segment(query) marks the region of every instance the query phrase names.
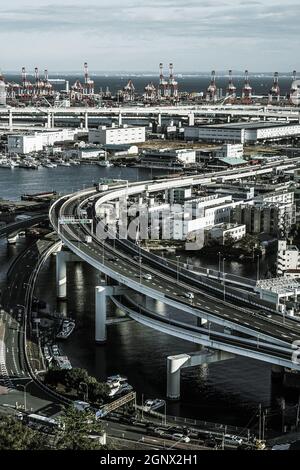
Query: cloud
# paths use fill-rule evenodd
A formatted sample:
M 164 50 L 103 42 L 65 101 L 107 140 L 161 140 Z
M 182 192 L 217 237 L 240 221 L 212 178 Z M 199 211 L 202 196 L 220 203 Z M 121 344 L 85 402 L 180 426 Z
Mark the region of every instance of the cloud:
M 50 55 L 55 51 L 59 56 L 70 49 L 70 40 L 82 50 L 82 41 L 90 54 L 102 49 L 102 55 L 105 56 L 104 47 L 114 51 L 114 60 L 124 62 L 124 50 L 130 57 L 134 54 L 129 48 L 136 48 L 136 54 L 139 59 L 143 51 L 153 58 L 156 49 L 157 61 L 160 55 L 173 53 L 174 57 L 185 54 L 184 64 L 191 51 L 207 51 L 207 56 L 217 56 L 217 51 L 221 61 L 230 54 L 225 48 L 230 47 L 235 54 L 232 60 L 232 67 L 236 67 L 247 47 L 259 65 L 265 62 L 260 56 L 262 44 L 270 50 L 272 44 L 277 46 L 278 51 L 287 49 L 287 56 L 281 60 L 295 60 L 296 51 L 290 51 L 291 47 L 296 48 L 300 46 L 298 19 L 300 15 L 300 5 L 291 0 L 283 4 L 276 0 L 222 0 L 218 2 L 207 0 L 187 0 L 183 3 L 178 0 L 152 0 L 146 4 L 138 0 L 87 0 L 87 4 L 78 0 L 64 0 L 59 3 L 55 0 L 25 0 L 11 0 L 8 6 L 0 6 L 0 37 L 11 38 L 11 44 L 4 53 L 4 57 L 15 48 L 22 55 L 22 50 L 33 43 L 39 34 L 41 41 L 52 38 L 45 46 L 46 53 Z M 144 68 L 148 62 L 145 56 L 140 67 Z M 61 40 L 59 52 L 56 48 Z M 274 50 L 272 59 L 276 59 Z M 17 44 L 20 37 L 24 38 Z

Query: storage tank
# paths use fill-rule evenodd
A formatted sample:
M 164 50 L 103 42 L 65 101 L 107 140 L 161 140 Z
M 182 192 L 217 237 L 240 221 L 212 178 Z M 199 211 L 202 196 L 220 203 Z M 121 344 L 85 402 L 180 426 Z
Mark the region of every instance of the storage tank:
M 0 72 L 0 106 L 6 106 L 6 86 L 3 78 Z

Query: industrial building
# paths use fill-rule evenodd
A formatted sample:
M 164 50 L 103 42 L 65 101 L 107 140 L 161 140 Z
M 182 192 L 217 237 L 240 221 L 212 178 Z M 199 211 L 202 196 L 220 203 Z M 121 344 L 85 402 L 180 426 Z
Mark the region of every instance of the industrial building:
M 300 278 L 300 254 L 299 250 L 296 246 L 292 245 L 288 245 L 286 240 L 279 240 L 278 243 L 277 266 L 277 275 L 280 276 L 296 278 Z
M 90 143 L 107 145 L 105 144 L 114 144 L 118 145 L 123 144 L 140 143 L 145 142 L 146 138 L 146 131 L 145 127 L 137 127 L 124 125 L 122 126 L 115 126 L 113 123 L 112 127 L 101 126 L 97 129 L 89 130 L 89 141 Z
M 190 141 L 221 142 L 248 144 L 254 144 L 260 142 L 277 141 L 292 137 L 296 137 L 300 136 L 300 124 L 296 124 L 259 121 L 261 122 L 232 123 L 211 125 L 198 127 L 194 126 L 185 128 L 184 131 L 185 140 Z
M 26 154 L 43 150 L 46 146 L 53 146 L 57 142 L 69 141 L 73 141 L 78 130 L 70 129 L 60 129 L 53 131 L 47 131 L 30 133 L 14 134 L 8 135 L 8 151 L 11 155 L 12 153 L 21 154 Z
M 78 160 L 97 160 L 102 159 L 106 157 L 106 151 L 103 149 L 99 147 L 80 147 L 82 148 L 78 148 L 67 150 L 64 152 L 64 156 L 68 158 L 74 158 Z
M 0 73 L 0 107 L 2 107 L 6 106 L 6 87 L 3 76 L 1 75 L 1 71 Z
M 232 211 L 232 220 L 239 224 L 246 224 L 247 232 L 251 234 L 259 234 L 264 233 L 282 236 L 286 236 L 296 221 L 296 209 L 294 203 L 266 202 L 258 204 L 253 202 L 239 205 Z
M 139 161 L 139 166 L 145 167 L 156 168 L 162 168 L 166 169 L 180 167 L 180 168 L 196 163 L 196 151 L 192 149 L 174 149 L 164 148 L 159 150 L 147 151 L 144 153 Z
M 246 226 L 242 225 L 227 223 L 221 223 L 223 224 L 218 224 L 213 227 L 206 230 L 205 233 L 205 240 L 206 244 L 212 241 L 216 241 L 220 244 L 224 245 L 229 240 L 238 241 L 245 237 L 246 233 Z

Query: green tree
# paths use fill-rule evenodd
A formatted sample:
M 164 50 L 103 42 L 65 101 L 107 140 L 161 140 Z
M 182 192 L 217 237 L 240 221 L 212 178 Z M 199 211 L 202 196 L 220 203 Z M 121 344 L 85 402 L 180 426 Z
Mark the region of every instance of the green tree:
M 62 426 L 61 430 L 57 433 L 55 448 L 58 450 L 100 450 L 104 448 L 99 442 L 98 440 L 90 439 L 89 436 L 101 436 L 103 433 L 102 425 L 95 417 L 94 412 L 81 412 L 72 407 L 69 407 L 61 419 Z
M 89 377 L 88 372 L 84 369 L 76 368 L 72 368 L 74 369 L 67 370 L 65 376 L 65 380 L 64 385 L 69 389 L 74 389 L 78 390 L 80 383 L 83 382 L 87 383 L 89 379 Z
M 59 383 L 64 385 L 65 381 L 66 371 L 58 368 L 49 368 L 46 373 L 44 377 L 44 382 L 48 385 L 56 387 Z
M 37 432 L 27 427 L 20 421 L 13 417 L 8 417 L 0 417 L 0 450 L 44 450 L 48 448 L 46 438 L 43 434 Z
M 228 233 L 225 235 L 224 244 L 225 246 L 232 247 L 234 245 L 235 241 L 235 240 L 230 233 Z
M 101 405 L 105 399 L 107 399 L 109 391 L 109 386 L 108 388 L 107 384 L 98 382 L 94 377 L 90 377 L 87 383 L 88 385 L 88 392 L 89 400 L 96 404 Z

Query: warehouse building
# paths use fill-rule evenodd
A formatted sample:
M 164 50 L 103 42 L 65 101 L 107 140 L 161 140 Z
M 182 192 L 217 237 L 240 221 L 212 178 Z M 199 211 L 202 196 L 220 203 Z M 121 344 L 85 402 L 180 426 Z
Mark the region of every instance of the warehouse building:
M 37 152 L 43 150 L 45 147 L 52 146 L 57 142 L 69 141 L 73 141 L 78 130 L 66 129 L 60 129 L 62 130 L 48 131 L 30 133 L 16 134 L 8 135 L 8 153 L 27 154 L 33 152 Z
M 89 142 L 94 144 L 113 145 L 129 144 L 140 143 L 145 142 L 146 138 L 146 132 L 145 127 L 139 127 L 123 125 L 124 126 L 115 126 L 114 123 L 111 127 L 101 126 L 97 129 L 93 129 L 89 131 Z
M 139 166 L 143 167 L 158 168 L 162 168 L 166 169 L 179 167 L 179 168 L 194 164 L 196 161 L 196 151 L 192 149 L 176 149 L 162 148 L 164 149 L 145 151 L 139 161 Z
M 198 127 L 188 127 L 184 129 L 185 140 L 190 141 L 219 142 L 250 144 L 254 144 L 259 142 L 276 141 L 282 140 L 288 138 L 300 136 L 300 124 L 296 124 L 272 122 L 266 122 L 263 121 L 259 122 L 233 123 L 211 125 Z

